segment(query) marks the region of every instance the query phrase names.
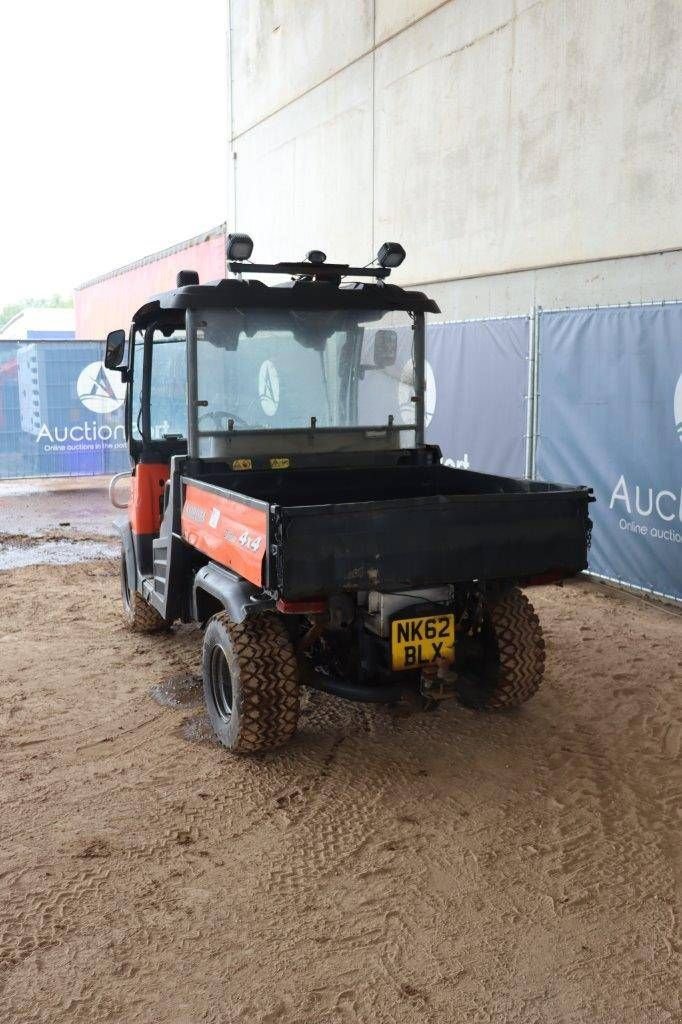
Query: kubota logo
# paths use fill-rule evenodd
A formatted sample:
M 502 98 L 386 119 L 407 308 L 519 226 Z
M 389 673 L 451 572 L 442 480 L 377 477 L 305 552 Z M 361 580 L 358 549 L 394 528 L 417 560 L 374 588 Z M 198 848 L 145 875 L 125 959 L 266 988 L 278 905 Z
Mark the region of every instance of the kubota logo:
M 87 409 L 96 413 L 110 413 L 118 409 L 123 403 L 125 399 L 125 386 L 120 375 L 105 368 L 103 362 L 97 361 L 86 366 L 79 375 L 77 383 L 77 393 L 80 400 Z
M 674 418 L 676 430 L 679 439 L 682 443 L 682 373 L 678 380 L 674 397 Z

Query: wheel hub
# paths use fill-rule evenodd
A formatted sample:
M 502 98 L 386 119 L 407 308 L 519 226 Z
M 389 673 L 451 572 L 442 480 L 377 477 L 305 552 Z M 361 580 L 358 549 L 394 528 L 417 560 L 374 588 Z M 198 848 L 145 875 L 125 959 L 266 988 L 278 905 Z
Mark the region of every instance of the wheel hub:
M 222 719 L 227 722 L 230 718 L 232 713 L 233 695 L 231 677 L 225 653 L 221 646 L 215 646 L 211 656 L 211 688 L 215 707 Z

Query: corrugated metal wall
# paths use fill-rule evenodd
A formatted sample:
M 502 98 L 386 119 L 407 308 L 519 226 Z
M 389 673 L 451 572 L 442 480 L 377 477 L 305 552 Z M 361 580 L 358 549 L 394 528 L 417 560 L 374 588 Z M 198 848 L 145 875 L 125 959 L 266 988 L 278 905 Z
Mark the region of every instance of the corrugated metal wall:
M 81 285 L 74 293 L 77 338 L 105 338 L 109 331 L 128 326 L 135 311 L 153 295 L 174 288 L 177 270 L 186 269 L 196 270 L 203 282 L 224 277 L 225 265 L 225 229 L 221 226 L 179 245 L 145 258 L 135 263 Z

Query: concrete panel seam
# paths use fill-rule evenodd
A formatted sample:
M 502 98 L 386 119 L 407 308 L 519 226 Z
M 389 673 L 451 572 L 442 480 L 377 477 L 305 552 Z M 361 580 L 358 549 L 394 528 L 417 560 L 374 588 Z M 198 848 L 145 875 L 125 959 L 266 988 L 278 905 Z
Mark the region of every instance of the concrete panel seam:
M 392 79 L 392 83 L 401 81 L 401 79 L 409 77 L 423 68 L 428 66 L 435 61 L 445 60 L 468 50 L 482 42 L 495 36 L 510 26 L 518 19 L 519 15 L 515 14 L 503 22 L 481 35 L 451 50 L 439 55 L 424 63 L 410 68 L 405 74 Z M 538 6 L 545 4 L 547 0 L 536 0 L 536 3 L 522 12 L 523 16 L 533 10 Z
M 384 39 L 377 46 L 375 34 L 373 38 L 373 45 L 361 53 L 351 61 L 342 67 L 336 70 L 301 92 L 277 108 L 257 120 L 236 135 L 232 134 L 231 139 L 232 143 L 243 137 L 285 109 L 335 78 L 347 69 L 353 66 L 391 41 L 400 36 L 416 25 L 435 14 L 441 9 L 457 0 L 444 0 L 440 4 Z M 542 3 L 546 0 L 538 0 L 538 3 Z
M 237 177 L 236 154 L 233 147 L 234 135 L 234 69 L 232 45 L 233 36 L 232 21 L 232 0 L 227 0 L 228 68 L 229 112 L 229 155 L 228 166 L 231 177 L 231 187 L 232 195 L 229 197 L 230 185 L 228 180 L 228 205 L 232 217 L 228 216 L 232 229 L 236 231 L 237 219 Z
M 560 267 L 577 266 L 614 260 L 624 260 L 682 252 L 682 245 L 667 248 L 589 257 L 578 260 L 570 260 L 544 264 L 530 265 L 519 267 L 509 267 L 493 270 L 482 270 L 469 274 L 401 282 L 401 286 L 405 288 L 421 288 L 434 285 L 454 283 L 462 281 L 556 269 Z
M 371 80 L 371 229 L 371 244 L 372 252 L 376 251 L 375 218 L 376 174 L 376 0 L 373 0 L 372 12 L 373 16 L 372 35 L 372 57 Z

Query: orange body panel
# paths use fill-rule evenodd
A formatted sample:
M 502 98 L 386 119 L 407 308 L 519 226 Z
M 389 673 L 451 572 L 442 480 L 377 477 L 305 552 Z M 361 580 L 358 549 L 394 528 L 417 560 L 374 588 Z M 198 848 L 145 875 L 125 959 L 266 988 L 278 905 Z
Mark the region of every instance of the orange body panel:
M 169 477 L 169 467 L 165 464 L 151 464 L 139 463 L 136 467 L 131 480 L 131 497 L 129 505 L 129 519 L 133 534 L 158 534 L 160 528 L 161 514 L 161 502 L 166 481 Z
M 217 562 L 231 569 L 247 580 L 257 585 L 263 585 L 263 564 L 267 541 L 267 516 L 265 511 L 205 490 L 199 486 L 187 484 L 181 516 L 181 529 L 183 538 L 190 544 Z

